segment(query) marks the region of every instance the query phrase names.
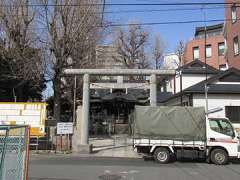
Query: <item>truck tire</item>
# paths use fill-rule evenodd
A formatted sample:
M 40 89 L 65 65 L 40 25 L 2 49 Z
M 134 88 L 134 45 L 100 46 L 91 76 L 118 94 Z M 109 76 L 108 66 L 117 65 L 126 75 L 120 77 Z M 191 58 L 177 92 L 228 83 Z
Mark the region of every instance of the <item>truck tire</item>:
M 154 160 L 159 163 L 164 164 L 168 163 L 170 160 L 170 154 L 167 148 L 160 147 L 158 148 L 154 151 Z
M 211 160 L 214 164 L 219 165 L 224 165 L 228 163 L 228 155 L 226 151 L 222 149 L 214 149 L 211 153 Z

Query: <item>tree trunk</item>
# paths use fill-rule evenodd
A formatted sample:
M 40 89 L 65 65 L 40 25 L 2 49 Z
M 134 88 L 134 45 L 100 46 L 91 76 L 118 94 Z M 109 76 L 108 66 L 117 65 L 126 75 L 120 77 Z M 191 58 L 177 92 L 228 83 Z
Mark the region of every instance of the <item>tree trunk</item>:
M 55 77 L 55 79 L 53 83 L 54 89 L 54 107 L 53 111 L 54 111 L 53 115 L 54 119 L 58 122 L 60 122 L 61 106 L 61 81 L 60 77 L 56 75 L 58 77 Z

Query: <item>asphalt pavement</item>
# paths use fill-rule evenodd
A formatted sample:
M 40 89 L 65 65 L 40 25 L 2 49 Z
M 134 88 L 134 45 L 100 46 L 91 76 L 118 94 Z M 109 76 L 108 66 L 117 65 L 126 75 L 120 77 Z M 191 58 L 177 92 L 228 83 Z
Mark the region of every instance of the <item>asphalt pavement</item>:
M 159 164 L 151 160 L 146 160 L 134 158 L 117 158 L 95 157 L 81 157 L 70 155 L 33 155 L 30 160 L 29 173 L 29 179 L 32 180 L 240 180 L 240 162 L 230 163 L 229 165 L 219 166 L 212 164 L 208 164 L 204 162 L 194 162 L 192 161 L 176 162 L 168 164 Z

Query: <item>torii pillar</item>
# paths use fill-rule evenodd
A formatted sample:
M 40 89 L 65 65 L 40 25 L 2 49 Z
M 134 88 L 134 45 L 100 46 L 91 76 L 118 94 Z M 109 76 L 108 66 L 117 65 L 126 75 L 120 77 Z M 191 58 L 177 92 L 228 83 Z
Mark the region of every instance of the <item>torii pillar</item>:
M 81 145 L 88 145 L 89 143 L 88 137 L 89 133 L 88 129 L 89 125 L 89 121 L 90 117 L 89 118 L 90 112 L 90 91 L 89 74 L 84 74 L 83 79 L 83 89 L 82 106 L 82 116 L 81 131 L 80 129 L 81 135 L 81 139 L 80 141 Z
M 150 106 L 157 106 L 157 81 L 156 74 L 151 74 L 150 77 Z
M 87 154 L 92 152 L 92 146 L 93 145 L 89 144 L 89 129 L 90 109 L 90 75 L 88 74 L 84 74 L 83 77 L 83 89 L 82 104 L 83 105 L 78 107 L 76 115 L 77 115 L 77 119 L 76 126 L 73 138 L 73 151 L 78 153 Z

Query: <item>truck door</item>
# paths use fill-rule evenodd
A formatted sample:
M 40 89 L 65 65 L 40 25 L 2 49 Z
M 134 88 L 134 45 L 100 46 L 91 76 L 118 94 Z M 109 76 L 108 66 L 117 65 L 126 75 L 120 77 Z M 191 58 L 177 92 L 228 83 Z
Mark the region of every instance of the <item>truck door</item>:
M 224 147 L 228 152 L 230 157 L 231 156 L 237 156 L 238 152 L 238 140 L 234 131 L 234 129 L 229 120 L 225 119 L 213 118 L 214 119 L 209 119 L 209 126 L 207 134 L 208 144 L 208 146 L 219 146 Z

